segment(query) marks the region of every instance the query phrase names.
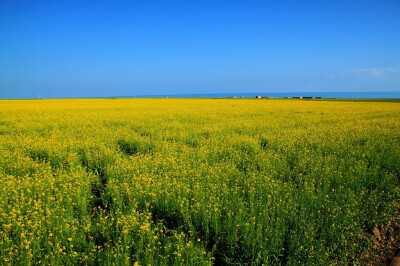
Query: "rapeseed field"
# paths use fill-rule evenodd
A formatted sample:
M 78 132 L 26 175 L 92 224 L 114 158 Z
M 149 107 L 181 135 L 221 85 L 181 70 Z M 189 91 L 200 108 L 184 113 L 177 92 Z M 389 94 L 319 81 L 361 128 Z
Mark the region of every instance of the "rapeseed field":
M 0 264 L 9 265 L 49 264 L 54 265 L 165 265 L 260 264 L 317 265 L 357 263 L 372 243 L 372 230 L 388 223 L 399 211 L 400 189 L 400 103 L 235 99 L 66 99 L 62 100 L 0 100 Z

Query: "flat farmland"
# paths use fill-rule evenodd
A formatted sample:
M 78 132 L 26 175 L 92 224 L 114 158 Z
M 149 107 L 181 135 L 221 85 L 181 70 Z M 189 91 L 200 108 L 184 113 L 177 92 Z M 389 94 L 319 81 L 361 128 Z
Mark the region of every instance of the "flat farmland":
M 400 181 L 400 102 L 365 102 L 245 99 L 61 99 L 57 100 L 0 100 L 0 264 L 34 264 L 70 265 L 81 264 L 155 265 L 264 264 L 357 264 L 376 241 L 374 233 L 399 215 Z

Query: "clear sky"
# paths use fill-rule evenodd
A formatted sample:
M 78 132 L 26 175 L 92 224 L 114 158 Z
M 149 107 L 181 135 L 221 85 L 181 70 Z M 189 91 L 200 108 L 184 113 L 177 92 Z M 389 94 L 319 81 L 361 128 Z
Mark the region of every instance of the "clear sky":
M 146 94 L 221 93 L 230 92 L 381 91 L 400 91 L 400 1 L 381 0 L 373 1 L 216 1 L 0 1 L 0 98 L 37 98 L 39 94 L 43 97 L 76 97 L 132 96 Z

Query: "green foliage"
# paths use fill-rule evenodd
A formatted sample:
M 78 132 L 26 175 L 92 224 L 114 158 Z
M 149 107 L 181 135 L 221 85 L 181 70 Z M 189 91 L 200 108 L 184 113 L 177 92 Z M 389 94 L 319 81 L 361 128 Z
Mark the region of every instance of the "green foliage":
M 238 264 L 297 265 L 354 264 L 370 243 L 368 233 L 397 215 L 400 198 L 400 104 L 394 103 L 320 101 L 283 101 L 232 100 L 119 99 L 111 100 L 84 100 L 1 101 L 0 113 L 0 183 L 0 258 L 2 264 L 56 264 L 183 265 Z
M 151 151 L 154 147 L 154 146 L 151 142 L 147 141 L 148 142 L 136 140 L 130 141 L 121 139 L 117 142 L 121 150 L 122 151 L 129 156 L 134 155 L 138 153 L 145 153 Z

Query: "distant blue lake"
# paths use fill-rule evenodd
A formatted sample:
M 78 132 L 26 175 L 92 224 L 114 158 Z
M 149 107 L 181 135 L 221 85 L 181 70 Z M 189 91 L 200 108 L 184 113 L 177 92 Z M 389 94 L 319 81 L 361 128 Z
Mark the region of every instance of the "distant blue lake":
M 268 96 L 274 98 L 278 98 L 300 96 L 310 96 L 314 97 L 319 96 L 323 98 L 400 98 L 400 92 L 298 92 L 276 93 L 270 93 L 266 92 L 264 93 L 226 93 L 204 94 L 181 94 L 147 95 L 138 95 L 134 97 L 139 98 L 158 98 L 162 97 L 179 98 L 219 98 L 238 97 L 255 98 L 257 95 L 262 96 Z M 134 96 L 128 96 L 129 98 Z

